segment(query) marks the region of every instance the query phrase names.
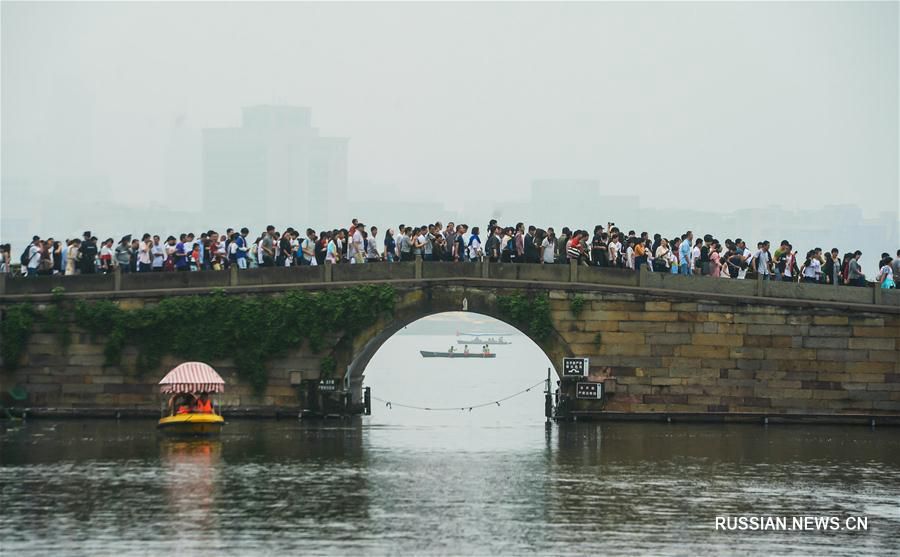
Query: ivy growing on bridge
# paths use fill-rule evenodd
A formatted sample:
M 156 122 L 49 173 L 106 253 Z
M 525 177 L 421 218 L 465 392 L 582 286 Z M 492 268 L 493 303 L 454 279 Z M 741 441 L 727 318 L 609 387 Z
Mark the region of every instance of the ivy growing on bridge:
M 528 294 L 516 293 L 508 296 L 498 296 L 497 301 L 500 315 L 516 326 L 528 333 L 535 341 L 540 342 L 546 339 L 548 335 L 552 333 L 553 329 L 549 299 L 547 294 Z
M 95 338 L 105 338 L 105 365 L 119 365 L 124 346 L 131 345 L 138 349 L 136 370 L 142 372 L 158 368 L 164 355 L 174 355 L 184 359 L 206 361 L 228 358 L 234 359 L 239 377 L 261 393 L 267 382 L 267 362 L 306 342 L 315 353 L 321 352 L 329 338 L 340 340 L 354 335 L 385 313 L 394 312 L 395 291 L 390 285 L 365 285 L 314 293 L 296 291 L 270 296 L 255 295 L 235 296 L 218 289 L 211 294 L 167 298 L 152 306 L 126 310 L 111 301 L 87 302 L 81 299 L 72 304 L 54 304 L 56 311 L 68 311 L 69 320 Z M 38 314 L 25 305 L 15 313 L 16 320 L 4 319 L 4 330 L 9 327 L 14 335 L 2 335 L 4 362 L 18 362 L 32 325 L 25 319 Z M 42 318 L 57 322 L 59 315 L 50 315 Z M 19 351 L 7 359 L 7 350 L 13 351 L 17 345 Z
M 6 309 L 0 327 L 0 355 L 2 355 L 4 369 L 11 371 L 16 369 L 23 353 L 28 339 L 30 335 L 34 319 L 32 305 L 23 303 L 14 305 Z

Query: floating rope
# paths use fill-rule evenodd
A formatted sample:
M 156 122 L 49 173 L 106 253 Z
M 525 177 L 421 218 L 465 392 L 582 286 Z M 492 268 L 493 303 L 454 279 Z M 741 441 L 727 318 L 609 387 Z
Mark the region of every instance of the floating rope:
M 515 393 L 499 399 L 479 404 L 449 407 L 425 407 L 399 403 L 373 396 L 371 398 L 374 400 L 384 403 L 388 409 L 392 409 L 394 406 L 403 408 L 426 411 L 464 411 L 468 410 L 470 412 L 475 409 L 491 406 L 500 406 L 501 402 L 508 400 L 529 392 L 536 387 L 546 382 L 546 379 L 542 379 L 529 387 Z

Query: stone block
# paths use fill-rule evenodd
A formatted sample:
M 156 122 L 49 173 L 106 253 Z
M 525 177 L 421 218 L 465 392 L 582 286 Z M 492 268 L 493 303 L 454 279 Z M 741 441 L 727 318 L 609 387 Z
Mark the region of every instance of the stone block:
M 569 344 L 597 344 L 597 336 L 600 335 L 615 334 L 618 333 L 600 333 L 578 332 L 571 332 L 568 331 L 559 333 Z
M 641 312 L 630 312 L 628 320 L 639 321 L 655 321 L 670 322 L 678 320 L 682 313 L 670 312 L 648 311 Z
M 669 308 L 671 311 L 688 312 L 698 311 L 698 304 L 693 302 L 679 302 L 675 303 L 671 303 Z M 707 311 L 712 311 L 710 310 L 704 310 Z
M 727 359 L 729 356 L 729 347 L 725 346 L 712 346 L 690 345 L 681 345 L 676 347 L 676 354 L 680 356 L 699 358 L 716 358 Z
M 719 405 L 721 401 L 721 397 L 712 396 L 696 395 L 687 395 L 687 404 L 692 404 Z
M 802 337 L 802 346 L 805 348 L 821 348 L 844 349 L 848 348 L 848 344 L 851 339 L 843 337 Z
M 629 301 L 612 301 L 602 300 L 591 302 L 591 309 L 607 312 L 620 312 L 643 311 L 645 308 L 645 302 Z
M 122 375 L 107 375 L 103 374 L 105 375 L 87 376 L 86 378 L 90 383 L 97 384 L 121 384 L 125 383 L 126 377 Z
M 851 337 L 852 329 L 848 326 L 819 326 L 815 325 L 809 327 L 809 336 L 826 336 L 847 337 Z
M 665 322 L 665 333 L 685 333 L 692 332 L 693 328 L 693 324 L 684 322 Z
M 900 338 L 900 328 L 894 327 L 889 327 L 853 326 L 852 329 L 852 337 L 877 337 Z
M 792 325 L 807 325 L 812 324 L 813 320 L 812 316 L 806 315 L 787 315 L 787 324 Z
M 699 345 L 727 347 L 731 347 L 742 346 L 743 342 L 743 335 L 723 334 L 716 334 L 696 333 L 690 336 L 692 344 Z
M 894 368 L 893 363 L 889 362 L 858 361 L 860 362 L 848 362 L 845 369 L 851 373 L 859 372 L 864 373 L 873 373 L 882 374 L 892 372 Z
M 732 347 L 729 352 L 729 357 L 733 359 L 760 359 L 764 358 L 765 354 L 764 350 L 762 348 L 754 347 Z
M 873 391 L 879 391 L 900 392 L 900 383 L 870 383 L 866 385 L 866 390 Z
M 860 338 L 849 338 L 849 348 L 854 349 L 862 349 L 881 350 L 892 351 L 896 350 L 896 339 L 892 338 L 870 337 L 864 337 Z
M 848 325 L 848 316 L 832 315 L 827 316 L 813 316 L 813 324 L 818 325 Z
M 649 346 L 651 351 L 651 356 L 674 356 L 675 352 L 675 345 L 653 344 Z
M 843 362 L 862 361 L 867 360 L 867 352 L 862 350 L 847 350 L 825 349 L 816 349 L 816 359 L 820 361 L 839 361 Z
M 105 357 L 101 354 L 90 355 L 86 354 L 82 355 L 74 355 L 68 358 L 69 365 L 73 366 L 102 367 L 105 361 Z
M 668 333 L 664 334 L 646 334 L 646 342 L 651 345 L 658 344 L 665 345 L 663 344 L 674 345 L 688 345 L 691 341 L 691 335 L 684 333 Z
M 607 331 L 616 331 L 620 330 L 621 324 L 627 322 L 609 321 L 592 320 L 588 321 L 583 321 L 583 327 L 585 332 L 594 332 L 592 333 Z
M 868 358 L 872 361 L 900 362 L 900 351 L 896 350 L 868 350 Z
M 704 379 L 718 379 L 720 375 L 719 369 L 705 368 L 672 368 L 668 370 L 668 375 L 671 377 L 689 378 L 698 382 Z
M 666 322 L 639 321 L 624 321 L 618 323 L 618 330 L 624 332 L 647 332 L 660 333 L 665 332 Z
M 605 332 L 600 333 L 601 339 L 601 344 L 644 344 L 646 339 L 644 333 L 638 332 Z
M 812 349 L 775 348 L 766 348 L 765 351 L 766 358 L 770 360 L 797 360 L 795 359 L 811 360 L 816 358 L 816 350 Z
M 747 335 L 759 335 L 763 336 L 782 335 L 790 336 L 807 334 L 809 326 L 797 325 L 770 325 L 748 324 L 747 331 Z
M 770 347 L 773 345 L 772 336 L 765 336 L 749 335 L 744 335 L 744 347 Z
M 104 386 L 99 384 L 70 383 L 70 384 L 62 384 L 62 394 L 94 394 L 103 392 Z
M 67 352 L 69 356 L 82 355 L 103 355 L 105 347 L 101 344 L 83 344 L 81 343 L 77 344 L 73 343 L 68 348 Z
M 882 317 L 875 317 L 870 315 L 868 316 L 849 316 L 849 324 L 855 326 L 877 327 L 881 327 L 885 326 L 885 319 Z
M 679 378 L 667 377 L 652 377 L 650 379 L 651 385 L 679 385 L 683 383 L 683 379 Z
M 783 325 L 786 323 L 786 319 L 784 315 L 749 314 L 736 314 L 734 317 L 734 323 L 742 323 L 764 325 Z
M 665 301 L 649 301 L 644 304 L 644 309 L 647 311 L 669 311 L 673 308 L 671 302 Z
M 650 346 L 643 344 L 638 345 L 634 344 L 614 344 L 602 343 L 596 353 L 602 356 L 610 355 L 611 356 L 650 356 Z

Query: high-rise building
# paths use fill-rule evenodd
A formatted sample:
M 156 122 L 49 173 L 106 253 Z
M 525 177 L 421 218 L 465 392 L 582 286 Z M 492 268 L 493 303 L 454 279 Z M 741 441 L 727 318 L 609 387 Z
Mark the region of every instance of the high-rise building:
M 242 127 L 232 128 L 205 129 L 203 135 L 203 203 L 205 215 L 209 221 L 222 222 L 235 227 L 246 225 L 256 227 L 273 224 L 279 227 L 289 226 L 322 228 L 334 221 L 347 195 L 347 139 L 321 137 L 317 128 L 312 127 L 310 109 L 302 107 L 263 105 L 243 108 Z

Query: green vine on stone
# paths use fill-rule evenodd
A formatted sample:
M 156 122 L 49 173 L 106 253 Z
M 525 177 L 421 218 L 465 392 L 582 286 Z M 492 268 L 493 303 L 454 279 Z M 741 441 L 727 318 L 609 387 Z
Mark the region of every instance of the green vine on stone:
M 14 305 L 5 309 L 0 327 L 0 353 L 2 357 L 4 370 L 11 371 L 17 369 L 31 333 L 34 317 L 34 313 L 31 306 L 23 303 Z
M 233 358 L 240 378 L 248 383 L 260 394 L 268 380 L 267 362 L 308 341 L 311 350 L 317 353 L 333 341 L 352 336 L 394 308 L 395 292 L 390 285 L 364 285 L 350 288 L 313 293 L 298 290 L 272 296 L 249 295 L 236 297 L 219 290 L 206 295 L 165 298 L 155 305 L 126 311 L 111 301 L 76 302 L 74 321 L 94 338 L 104 337 L 105 365 L 119 365 L 126 344 L 137 348 L 136 369 L 141 373 L 157 368 L 165 354 L 202 361 Z
M 336 363 L 335 359 L 331 356 L 326 356 L 322 358 L 320 365 L 320 376 L 323 378 L 331 378 L 336 370 Z
M 586 303 L 584 296 L 576 295 L 571 299 L 570 304 L 570 309 L 572 313 L 577 318 L 581 313 Z
M 531 334 L 533 338 L 540 341 L 546 338 L 553 330 L 549 300 L 547 294 L 525 294 L 517 293 L 506 296 L 499 296 L 497 300 L 500 315 L 514 325 Z

